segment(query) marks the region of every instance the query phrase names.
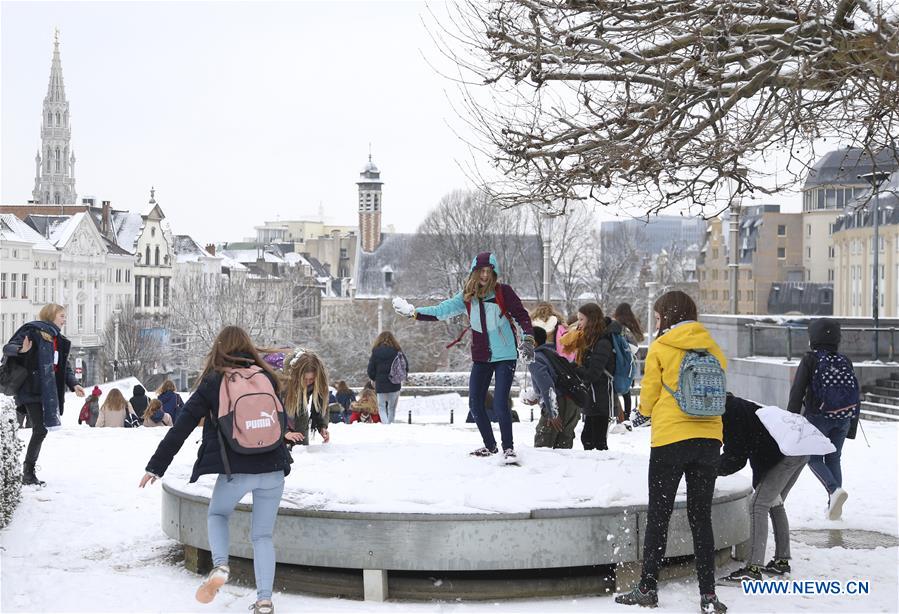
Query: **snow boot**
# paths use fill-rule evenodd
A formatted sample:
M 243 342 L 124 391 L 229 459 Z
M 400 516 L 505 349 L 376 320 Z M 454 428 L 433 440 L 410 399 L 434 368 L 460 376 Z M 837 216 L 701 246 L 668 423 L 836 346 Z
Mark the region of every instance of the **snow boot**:
M 658 591 L 650 589 L 644 592 L 639 586 L 627 593 L 621 594 L 615 597 L 615 602 L 624 605 L 638 605 L 653 608 L 658 607 Z
M 486 447 L 482 447 L 473 451 L 469 454 L 470 456 L 481 457 L 488 457 L 498 453 L 498 449 L 495 447 L 491 450 Z
M 253 614 L 274 614 L 274 608 L 272 602 L 269 600 L 262 600 L 254 603 L 250 605 L 249 610 L 252 610 Z
M 515 465 L 519 464 L 519 460 L 517 454 L 513 448 L 503 450 L 503 460 L 504 464 L 511 465 Z
M 727 612 L 727 608 L 726 605 L 719 601 L 715 594 L 707 594 L 701 596 L 700 609 L 701 614 L 723 614 Z
M 754 565 L 747 565 L 747 566 L 736 570 L 718 580 L 717 584 L 723 586 L 741 586 L 743 581 L 758 581 L 762 580 L 761 568 Z
M 33 485 L 44 486 L 45 482 L 38 479 L 35 472 L 35 464 L 26 462 L 23 467 L 22 481 L 23 485 Z
M 215 597 L 220 588 L 228 581 L 230 569 L 227 565 L 214 567 L 206 576 L 203 582 L 196 592 L 196 599 L 201 603 L 210 603 Z
M 791 568 L 788 559 L 772 559 L 761 569 L 762 573 L 772 575 L 783 575 L 791 572 Z

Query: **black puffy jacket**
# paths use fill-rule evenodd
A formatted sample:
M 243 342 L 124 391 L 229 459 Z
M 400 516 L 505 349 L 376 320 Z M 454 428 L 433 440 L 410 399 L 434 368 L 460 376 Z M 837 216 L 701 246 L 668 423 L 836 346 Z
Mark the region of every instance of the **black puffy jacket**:
M 388 393 L 400 391 L 402 385 L 391 382 L 389 377 L 391 368 L 394 360 L 399 352 L 395 349 L 384 345 L 375 348 L 371 355 L 367 371 L 368 377 L 375 382 L 375 389 L 377 393 Z
M 768 472 L 772 468 L 784 458 L 776 442 L 768 432 L 755 412 L 760 406 L 747 400 L 728 394 L 722 419 L 723 425 L 723 446 L 718 475 L 730 475 L 742 469 L 748 460 L 752 469 L 752 482 L 754 489 Z
M 194 483 L 200 475 L 227 473 L 222 459 L 220 443 L 216 432 L 217 428 L 214 417 L 218 415 L 220 389 L 222 374 L 214 372 L 206 376 L 193 394 L 183 406 L 175 423 L 161 442 L 146 467 L 146 471 L 159 476 L 163 475 L 173 459 L 202 418 L 206 418 L 203 428 L 202 439 L 190 480 Z M 283 441 L 281 446 L 270 452 L 252 455 L 234 453 L 226 444 L 225 450 L 230 466 L 231 473 L 261 474 L 281 470 L 287 475 L 290 471 L 291 457 Z M 277 391 L 277 384 L 272 380 L 273 385 Z

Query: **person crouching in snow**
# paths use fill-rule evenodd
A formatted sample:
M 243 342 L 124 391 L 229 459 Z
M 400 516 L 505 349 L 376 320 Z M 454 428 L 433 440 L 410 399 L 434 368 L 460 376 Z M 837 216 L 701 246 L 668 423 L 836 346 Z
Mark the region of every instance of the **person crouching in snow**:
M 534 361 L 534 344 L 531 321 L 518 296 L 510 286 L 498 283 L 499 268 L 495 254 L 484 252 L 473 259 L 468 280 L 461 292 L 435 306 L 416 308 L 401 298 L 394 299 L 394 309 L 401 315 L 418 320 L 429 321 L 446 320 L 462 314 L 468 314 L 472 334 L 471 353 L 473 362 L 469 383 L 469 405 L 485 445 L 472 452 L 471 456 L 486 457 L 498 453 L 497 444 L 485 406 L 486 394 L 495 375 L 494 406 L 500 428 L 504 460 L 508 464 L 518 463 L 514 448 L 511 412 L 508 401 L 519 354 L 527 364 Z M 521 334 L 521 341 L 517 342 L 519 330 Z
M 739 586 L 743 580 L 762 580 L 762 574 L 783 575 L 790 572 L 790 547 L 789 524 L 784 505 L 787 496 L 809 460 L 809 456 L 785 456 L 756 413 L 761 406 L 728 393 L 723 417 L 723 450 L 718 469 L 718 475 L 730 475 L 742 469 L 748 460 L 752 469 L 752 482 L 754 490 L 750 506 L 751 521 L 750 538 L 751 548 L 746 567 L 736 570 L 724 578 L 723 582 Z M 768 535 L 768 515 L 772 521 L 775 539 L 775 551 L 773 559 L 764 565 Z
M 376 394 L 373 390 L 364 390 L 361 394 L 360 399 L 351 403 L 351 408 L 352 412 L 349 419 L 350 425 L 356 422 L 365 423 L 379 423 L 381 422 Z
M 531 396 L 521 395 L 527 405 L 539 402 L 541 409 L 541 416 L 536 428 L 534 443 L 534 447 L 543 447 L 569 449 L 573 447 L 576 426 L 579 420 L 580 408 L 555 385 L 558 376 L 548 354 L 555 351 L 555 344 L 547 339 L 547 333 L 543 328 L 537 326 L 533 328 L 536 346 L 535 361 L 528 366 L 532 380 Z
M 310 426 L 322 436 L 323 443 L 329 443 L 328 425 L 329 421 L 329 400 L 330 394 L 325 366 L 318 356 L 301 348 L 297 348 L 285 361 L 284 370 L 284 405 L 288 423 L 288 429 L 291 443 L 309 444 Z

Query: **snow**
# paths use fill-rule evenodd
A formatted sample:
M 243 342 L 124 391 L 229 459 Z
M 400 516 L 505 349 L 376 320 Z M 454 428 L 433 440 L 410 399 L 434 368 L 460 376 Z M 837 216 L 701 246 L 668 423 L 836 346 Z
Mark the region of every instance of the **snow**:
M 0 239 L 7 241 L 18 241 L 32 244 L 33 249 L 43 251 L 56 252 L 56 248 L 39 233 L 23 221 L 13 214 L 0 214 Z
M 170 560 L 176 548 L 160 529 L 160 484 L 137 489 L 143 468 L 167 429 L 93 429 L 76 425 L 79 402 L 73 395 L 68 399 L 62 429 L 47 436 L 39 464 L 39 475 L 49 484 L 44 488 L 27 487 L 10 526 L 0 532 L 0 609 L 4 612 L 243 612 L 256 597 L 253 587 L 227 585 L 211 607 L 198 604 L 193 597 L 199 577 Z M 515 423 L 514 431 L 523 466 L 507 467 L 466 457 L 467 451 L 481 445 L 475 425 L 396 424 L 389 425 L 331 425 L 331 443 L 294 448 L 293 472 L 288 476 L 285 505 L 335 509 L 417 511 L 439 506 L 441 510 L 495 512 L 551 505 L 581 506 L 638 501 L 645 497 L 650 429 L 610 435 L 610 453 L 532 449 L 534 422 Z M 841 521 L 824 520 L 824 491 L 808 469 L 802 473 L 786 503 L 792 529 L 866 529 L 899 536 L 897 513 L 898 424 L 864 422 L 869 446 L 862 436 L 847 443 L 843 454 L 844 484 L 850 495 Z M 793 580 L 869 580 L 871 593 L 864 596 L 746 596 L 737 588 L 719 588 L 719 595 L 732 612 L 897 612 L 897 547 L 870 550 L 824 549 L 793 542 Z M 279 612 L 402 612 L 429 613 L 501 611 L 526 612 L 635 612 L 615 604 L 609 596 L 482 602 L 371 603 L 276 593 L 274 600 Z M 660 609 L 664 612 L 695 611 L 698 597 L 693 577 L 660 583 Z M 184 444 L 166 478 L 183 484 L 195 456 L 200 431 Z M 400 401 L 398 415 L 430 398 L 443 412 L 452 395 Z M 719 489 L 739 488 L 749 482 L 749 468 L 718 484 Z M 209 477 L 195 487 L 209 489 Z M 738 567 L 736 561 L 718 574 Z M 128 388 L 130 380 L 114 384 Z M 27 442 L 28 430 L 18 434 Z
M 78 226 L 86 214 L 82 211 L 57 224 L 53 224 L 49 232 L 49 241 L 60 249 L 64 248 L 73 235 Z
M 140 213 L 128 211 L 115 212 L 113 219 L 118 226 L 115 230 L 117 244 L 130 253 L 134 254 L 137 246 L 137 241 L 140 236 L 144 226 L 144 220 Z

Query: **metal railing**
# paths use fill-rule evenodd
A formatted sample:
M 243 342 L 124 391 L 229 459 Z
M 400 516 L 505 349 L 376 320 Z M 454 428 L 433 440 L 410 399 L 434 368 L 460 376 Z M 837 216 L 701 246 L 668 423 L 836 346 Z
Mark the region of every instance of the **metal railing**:
M 747 323 L 746 327 L 750 330 L 749 342 L 750 348 L 749 356 L 755 356 L 757 347 L 756 332 L 765 329 L 786 331 L 786 361 L 792 361 L 794 352 L 794 337 L 798 332 L 807 333 L 807 326 L 791 326 L 756 323 Z M 889 341 L 887 358 L 888 362 L 894 362 L 896 354 L 896 327 L 841 327 L 841 333 L 855 332 L 862 333 L 872 333 L 872 348 L 874 347 L 873 342 L 874 333 L 887 334 Z M 880 360 L 880 351 L 872 351 L 873 360 Z

